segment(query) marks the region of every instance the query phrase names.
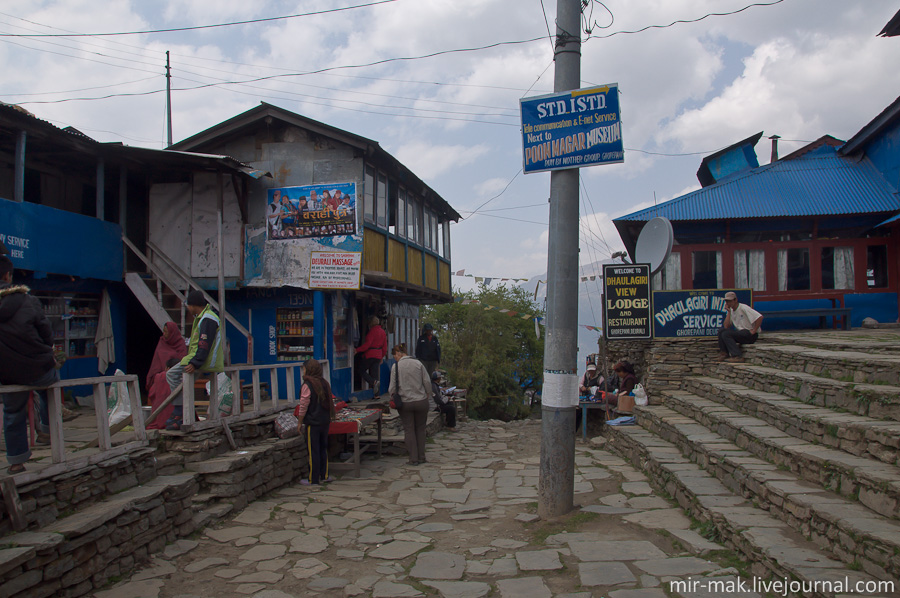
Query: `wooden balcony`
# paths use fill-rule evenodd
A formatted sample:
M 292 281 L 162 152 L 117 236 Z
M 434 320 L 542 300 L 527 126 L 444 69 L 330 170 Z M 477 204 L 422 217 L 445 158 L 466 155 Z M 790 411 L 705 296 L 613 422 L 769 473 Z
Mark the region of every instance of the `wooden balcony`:
M 363 272 L 367 286 L 396 290 L 408 295 L 407 300 L 416 303 L 438 303 L 452 300 L 450 277 L 450 262 L 432 251 L 423 248 L 406 240 L 377 229 L 366 227 L 363 238 Z

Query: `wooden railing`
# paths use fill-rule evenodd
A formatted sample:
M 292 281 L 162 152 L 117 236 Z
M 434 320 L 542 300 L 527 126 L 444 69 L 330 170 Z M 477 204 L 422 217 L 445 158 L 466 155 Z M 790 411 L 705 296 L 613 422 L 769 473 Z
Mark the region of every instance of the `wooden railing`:
M 141 397 L 138 385 L 138 377 L 134 375 L 122 375 L 64 380 L 47 387 L 52 466 L 39 472 L 44 476 L 55 475 L 71 469 L 96 463 L 148 444 L 148 440 L 141 409 Z M 96 419 L 99 452 L 83 456 L 67 454 L 62 419 L 62 396 L 64 387 L 93 386 L 93 403 Z M 107 384 L 121 384 L 120 389 L 125 388 L 131 410 L 132 420 L 136 440 L 116 447 L 112 447 L 107 406 Z M 0 394 L 16 392 L 43 390 L 41 388 L 17 385 L 0 386 Z
M 233 396 L 231 409 L 228 414 L 221 414 L 218 403 L 218 376 L 210 374 L 209 402 L 205 421 L 198 421 L 196 414 L 194 384 L 196 377 L 194 373 L 184 373 L 183 414 L 182 431 L 196 431 L 222 426 L 222 420 L 228 424 L 276 413 L 295 404 L 299 397 L 299 390 L 302 383 L 302 362 L 282 362 L 282 363 L 259 365 L 234 365 L 225 367 L 224 372 L 230 378 Z M 252 407 L 244 412 L 241 374 L 248 372 L 251 376 L 251 393 Z M 261 375 L 264 371 L 269 373 L 270 405 L 263 409 Z M 322 360 L 324 378 L 329 379 L 330 374 L 328 361 Z M 285 388 L 280 388 L 278 370 L 285 370 Z

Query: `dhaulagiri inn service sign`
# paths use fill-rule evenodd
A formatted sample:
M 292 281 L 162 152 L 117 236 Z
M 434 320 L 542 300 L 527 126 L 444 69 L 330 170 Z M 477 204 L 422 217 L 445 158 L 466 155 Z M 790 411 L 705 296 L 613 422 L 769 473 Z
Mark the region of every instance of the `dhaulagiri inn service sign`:
M 523 173 L 528 173 L 624 162 L 624 150 L 621 131 L 619 99 L 617 83 L 520 100 L 523 141 Z

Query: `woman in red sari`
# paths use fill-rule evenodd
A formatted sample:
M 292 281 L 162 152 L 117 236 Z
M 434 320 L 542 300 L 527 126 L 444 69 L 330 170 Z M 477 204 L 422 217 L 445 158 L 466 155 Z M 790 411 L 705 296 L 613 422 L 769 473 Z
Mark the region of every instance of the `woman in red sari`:
M 167 362 L 173 359 L 179 361 L 187 354 L 187 347 L 184 339 L 175 323 L 170 321 L 165 324 L 162 336 L 158 342 L 147 377 L 146 383 L 151 405 L 151 410 L 155 410 L 170 394 L 170 389 L 166 380 Z M 170 403 L 152 422 L 147 422 L 146 429 L 164 429 L 166 421 L 169 417 L 174 406 Z

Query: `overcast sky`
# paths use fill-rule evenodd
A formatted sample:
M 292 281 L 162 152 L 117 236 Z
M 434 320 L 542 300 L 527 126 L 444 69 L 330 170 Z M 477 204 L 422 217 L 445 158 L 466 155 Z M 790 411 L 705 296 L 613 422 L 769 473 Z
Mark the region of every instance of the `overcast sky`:
M 555 0 L 311 0 L 290 2 L 271 0 L 60 0 L 0 1 L 0 32 L 7 34 L 109 33 L 191 27 L 299 14 L 369 4 L 363 8 L 225 27 L 102 37 L 0 37 L 0 101 L 18 104 L 58 126 L 72 126 L 99 140 L 161 149 L 165 141 L 164 52 L 172 53 L 174 140 L 182 139 L 265 101 L 375 140 L 413 170 L 466 218 L 452 227 L 452 269 L 487 277 L 530 278 L 546 273 L 549 173 L 522 175 L 518 99 L 553 91 L 552 41 L 556 6 Z M 703 156 L 760 131 L 781 136 L 781 156 L 827 133 L 846 140 L 900 95 L 900 38 L 875 37 L 900 6 L 893 0 L 765 0 L 739 13 L 634 33 L 621 33 L 750 7 L 752 0 L 605 0 L 605 6 L 591 2 L 593 29 L 582 49 L 582 87 L 614 82 L 620 84 L 625 163 L 583 169 L 581 261 L 593 275 L 593 265 L 623 247 L 610 219 L 699 188 L 695 174 Z M 599 324 L 599 299 L 582 307 L 581 324 Z M 423 58 L 427 54 L 481 47 L 502 42 L 526 42 Z M 756 148 L 762 164 L 768 162 L 770 147 L 765 137 Z M 583 298 L 599 294 L 582 285 Z

